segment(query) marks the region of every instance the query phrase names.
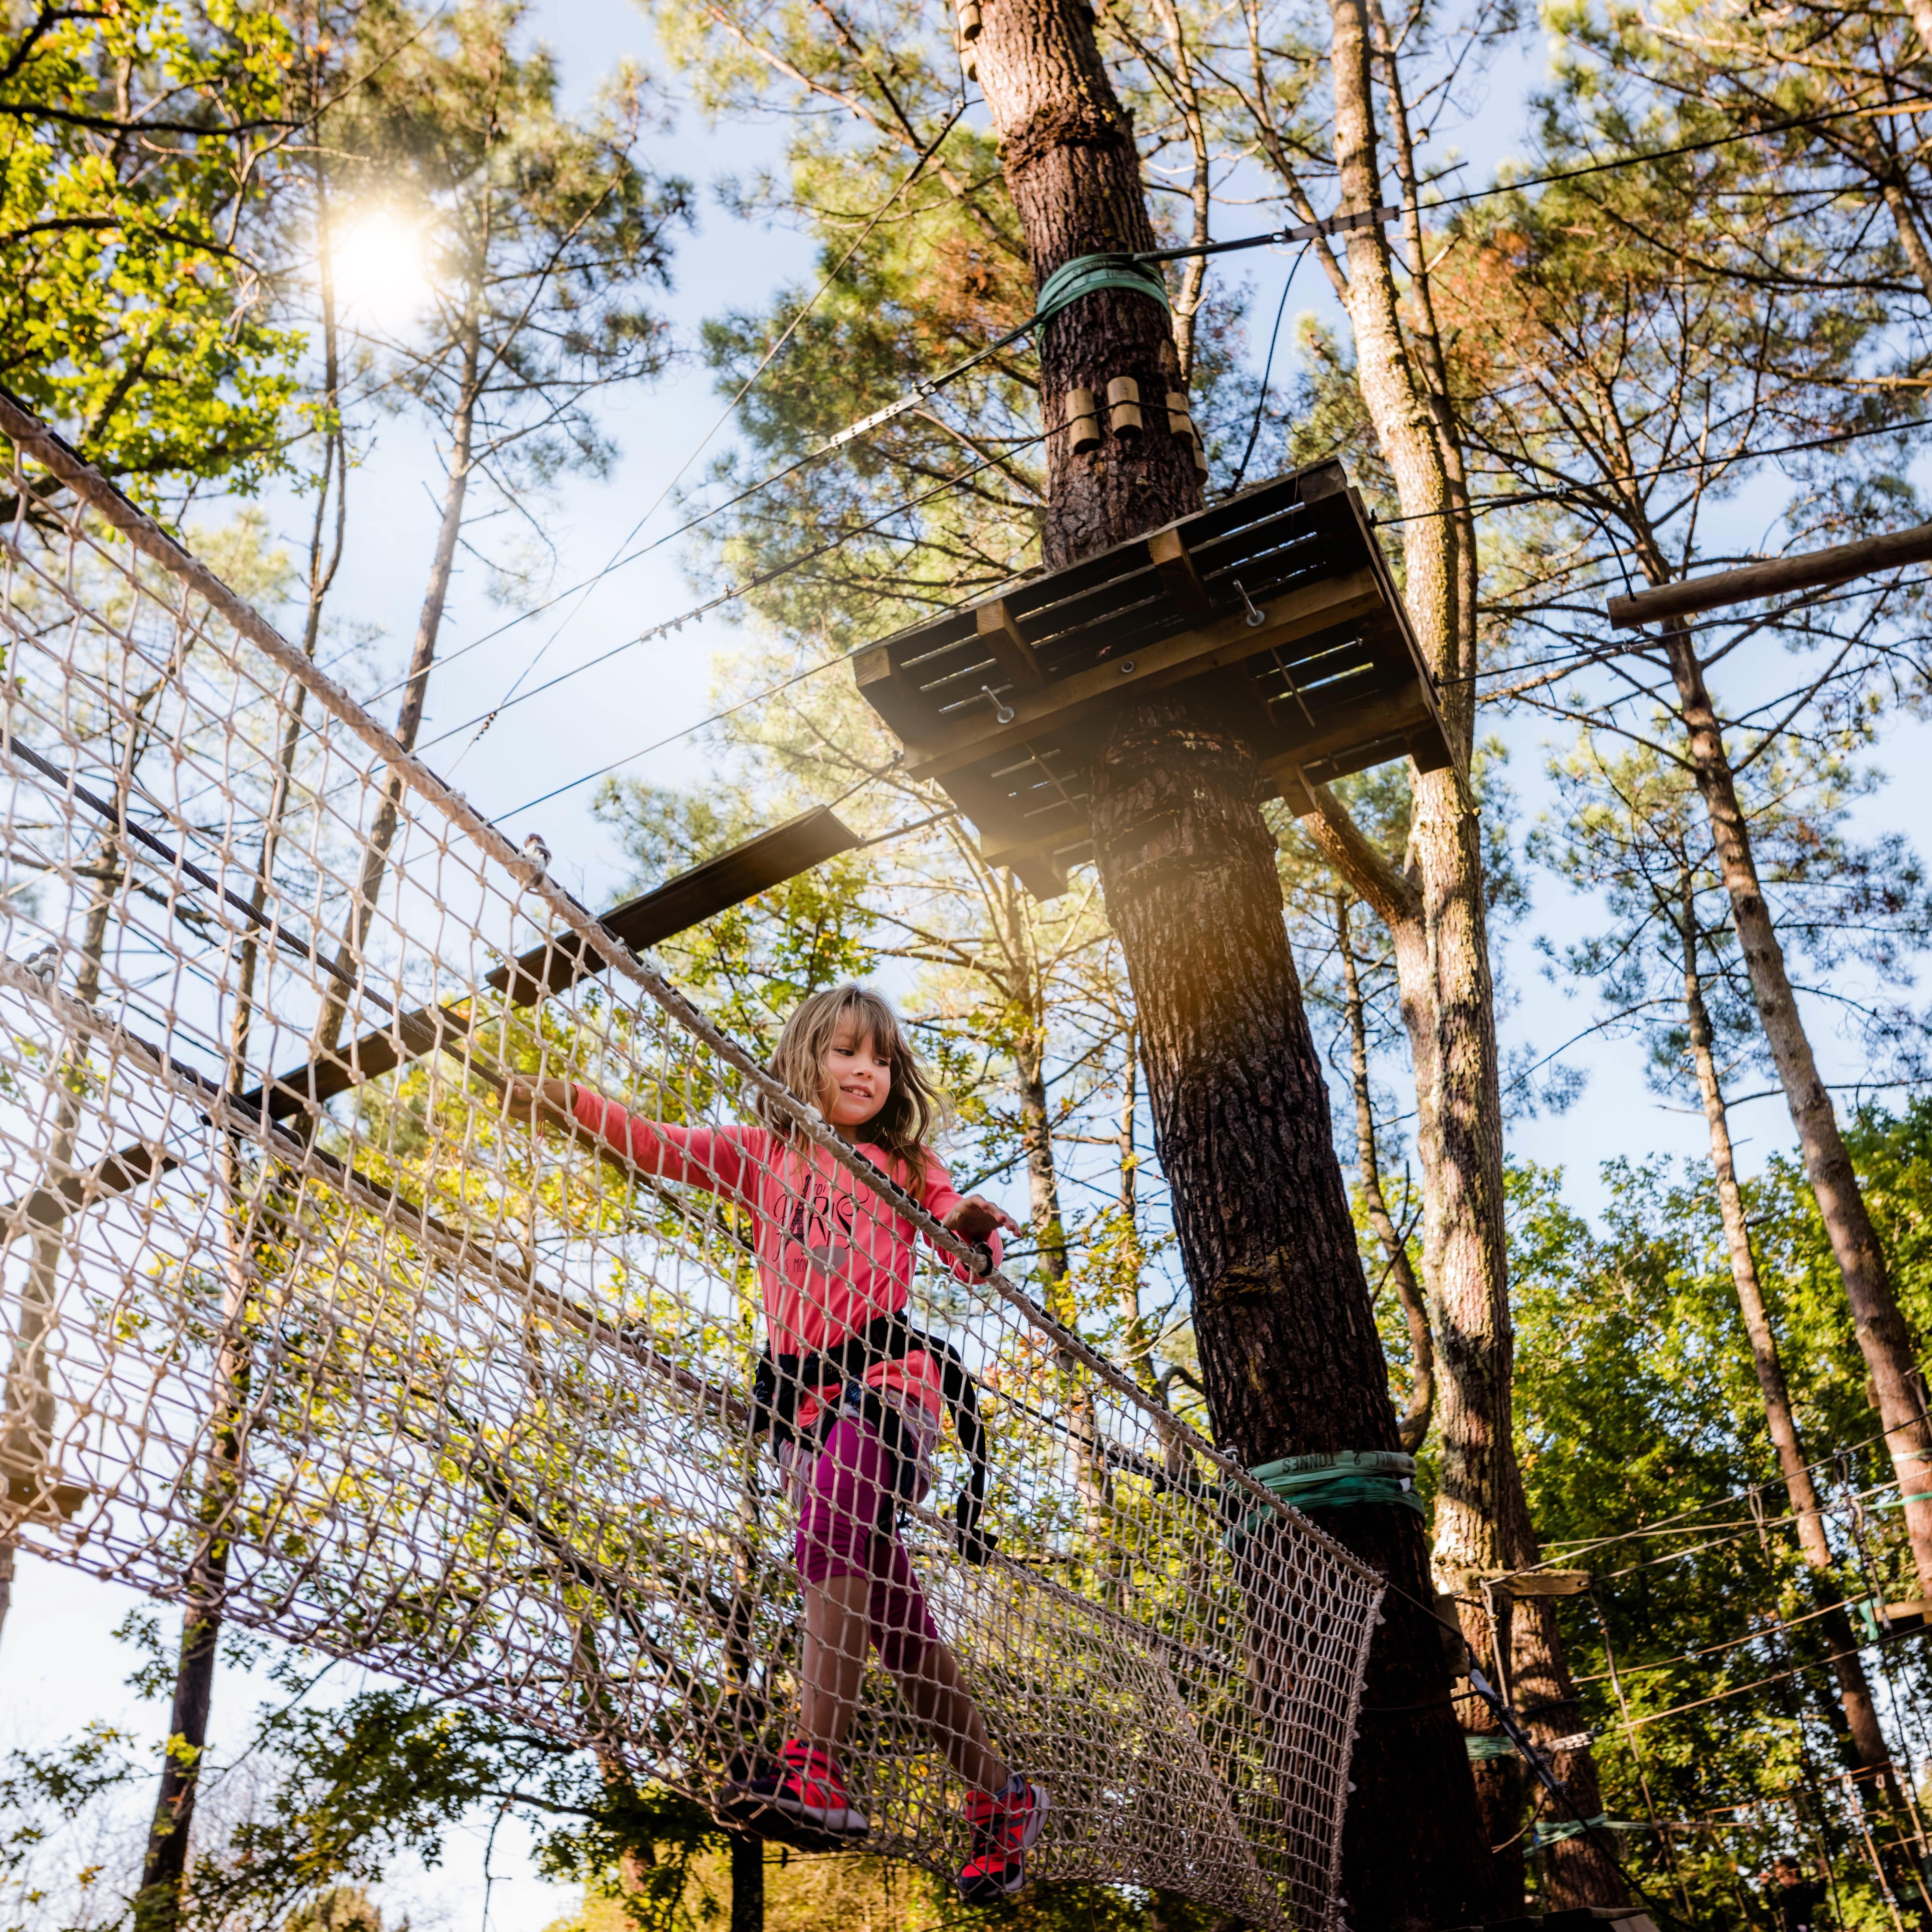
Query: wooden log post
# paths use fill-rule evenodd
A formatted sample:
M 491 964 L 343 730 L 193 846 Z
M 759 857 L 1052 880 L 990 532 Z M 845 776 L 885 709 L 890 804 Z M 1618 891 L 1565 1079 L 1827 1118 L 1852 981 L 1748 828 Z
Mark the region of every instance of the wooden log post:
M 1219 1441 L 1250 1466 L 1309 1451 L 1395 1450 L 1397 1421 L 1329 1123 L 1329 1105 L 1286 934 L 1274 838 L 1261 814 L 1256 758 L 1234 723 L 1166 694 L 1125 708 L 1093 763 L 1090 796 L 1096 858 L 1133 986 L 1156 1138 L 1191 1288 L 1204 1378 Z M 1382 1504 L 1325 1512 L 1323 1526 L 1386 1576 L 1392 1586 L 1372 1655 L 1343 1850 L 1347 1922 L 1359 1932 L 1450 1927 L 1481 1917 L 1491 1902 L 1492 1859 L 1481 1834 L 1430 1585 L 1421 1520 L 1408 1508 Z M 1130 125 L 1110 85 L 1085 0 L 984 0 L 976 64 L 1039 283 L 1078 255 L 1154 247 Z M 1125 436 L 1105 422 L 1099 437 L 1051 436 L 1043 550 L 1054 568 L 1159 527 L 1201 506 L 1192 438 L 1166 432 L 1160 414 Z M 1156 300 L 1130 289 L 1090 292 L 1045 325 L 1040 344 L 1042 421 L 1066 424 L 1071 392 L 1104 398 L 1119 377 L 1132 378 L 1143 400 L 1182 393 L 1168 316 Z
M 1932 560 L 1932 522 L 1796 556 L 1767 560 L 1726 572 L 1668 583 L 1608 601 L 1605 614 L 1613 628 L 1629 628 L 1742 602 L 1830 586 L 1894 568 Z

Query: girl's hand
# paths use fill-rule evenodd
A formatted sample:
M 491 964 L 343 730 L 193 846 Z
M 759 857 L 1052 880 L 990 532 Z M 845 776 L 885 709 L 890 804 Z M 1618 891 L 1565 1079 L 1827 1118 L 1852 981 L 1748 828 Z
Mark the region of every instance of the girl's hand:
M 994 1204 L 976 1195 L 963 1200 L 943 1219 L 942 1226 L 966 1241 L 983 1242 L 995 1227 L 1016 1234 L 1024 1232 L 1019 1224 Z
M 557 1078 L 536 1080 L 515 1075 L 506 1084 L 504 1096 L 505 1110 L 510 1118 L 541 1124 L 546 1124 L 568 1130 L 574 1125 L 573 1083 Z

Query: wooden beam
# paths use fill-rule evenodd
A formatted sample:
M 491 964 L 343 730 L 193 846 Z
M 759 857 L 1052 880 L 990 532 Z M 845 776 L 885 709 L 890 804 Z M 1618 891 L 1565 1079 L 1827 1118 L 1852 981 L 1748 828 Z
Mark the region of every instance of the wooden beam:
M 1148 548 L 1164 590 L 1170 601 L 1192 618 L 1210 615 L 1214 604 L 1180 531 L 1172 527 L 1156 532 L 1148 538 Z
M 1002 726 L 984 706 L 964 716 L 944 740 L 910 748 L 905 775 L 915 780 L 938 777 L 1037 736 L 1044 728 L 1056 729 L 1112 704 L 1123 692 L 1141 692 L 1168 686 L 1336 625 L 1352 622 L 1384 609 L 1384 597 L 1374 571 L 1367 566 L 1347 574 L 1294 587 L 1268 600 L 1268 624 L 1251 628 L 1239 610 L 1204 626 L 1138 650 L 1132 657 L 1102 662 L 1034 692 L 1015 694 L 1009 701 L 1014 721 Z
M 1034 651 L 1025 640 L 1005 599 L 996 598 L 977 608 L 976 617 L 977 634 L 982 644 L 990 650 L 1015 691 L 1037 691 L 1046 682 Z
M 1320 763 L 1364 742 L 1421 730 L 1434 722 L 1420 680 L 1411 677 L 1395 691 L 1379 694 L 1323 722 L 1322 728 L 1281 752 L 1266 758 L 1259 766 L 1262 775 L 1270 777 Z
M 1605 610 L 1612 627 L 1626 629 L 1737 603 L 1838 584 L 1863 575 L 1932 559 L 1932 522 L 1886 535 L 1664 585 L 1610 600 Z
M 860 838 L 830 809 L 818 807 L 742 843 L 604 914 L 600 923 L 633 949 L 647 949 L 856 846 Z M 530 950 L 487 976 L 485 983 L 498 990 L 508 990 L 513 1004 L 527 1006 L 546 994 L 562 991 L 579 977 L 604 970 L 601 955 L 589 954 L 574 934 Z
M 905 743 L 918 742 L 928 728 L 916 680 L 893 663 L 890 644 L 883 642 L 862 648 L 852 654 L 855 677 L 860 694 Z
M 1303 766 L 1317 764 L 1366 740 L 1391 737 L 1412 730 L 1420 735 L 1433 730 L 1434 718 L 1420 680 L 1411 677 L 1397 688 L 1355 704 L 1289 748 L 1263 759 L 1258 766 L 1259 775 L 1277 784 L 1298 815 L 1313 808 L 1300 775 Z M 1036 859 L 1051 860 L 1086 843 L 1089 835 L 1084 826 L 1076 830 L 1063 824 L 1057 829 L 1030 836 L 1002 838 L 994 833 L 982 832 L 980 848 L 985 863 L 1019 870 Z M 973 808 L 969 802 L 962 807 L 970 817 Z

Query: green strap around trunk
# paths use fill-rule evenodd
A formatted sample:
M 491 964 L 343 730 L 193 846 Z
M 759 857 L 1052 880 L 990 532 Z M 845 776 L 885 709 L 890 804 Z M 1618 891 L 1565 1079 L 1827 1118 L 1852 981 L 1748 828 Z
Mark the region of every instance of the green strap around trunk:
M 1104 289 L 1123 289 L 1148 296 L 1167 310 L 1172 307 L 1163 278 L 1156 268 L 1138 263 L 1127 253 L 1112 252 L 1083 255 L 1070 260 L 1052 273 L 1040 290 L 1034 322 L 1040 325 L 1082 297 Z

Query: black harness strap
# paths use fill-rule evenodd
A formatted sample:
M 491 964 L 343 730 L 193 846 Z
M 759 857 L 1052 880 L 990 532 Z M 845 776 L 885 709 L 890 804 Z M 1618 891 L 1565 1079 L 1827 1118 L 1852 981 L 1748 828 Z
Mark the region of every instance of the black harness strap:
M 907 1426 L 898 1410 L 863 1381 L 864 1372 L 878 1364 L 901 1360 L 915 1349 L 930 1355 L 940 1368 L 941 1391 L 969 1463 L 970 1480 L 955 1502 L 956 1534 L 962 1555 L 970 1562 L 984 1563 L 995 1540 L 980 1531 L 988 1476 L 986 1432 L 978 1408 L 976 1387 L 961 1356 L 950 1344 L 914 1328 L 903 1310 L 878 1316 L 831 1349 L 773 1356 L 769 1347 L 760 1356 L 752 1390 L 753 1426 L 780 1442 L 801 1442 L 805 1436 L 796 1422 L 798 1402 L 806 1394 L 820 1402 L 823 1413 L 811 1436 L 822 1445 L 849 1401 L 885 1450 L 888 1478 L 881 1498 L 880 1529 L 890 1534 L 898 1503 L 910 1500 L 917 1479 L 917 1459 L 906 1450 Z M 835 1384 L 840 1394 L 828 1402 L 827 1390 Z

